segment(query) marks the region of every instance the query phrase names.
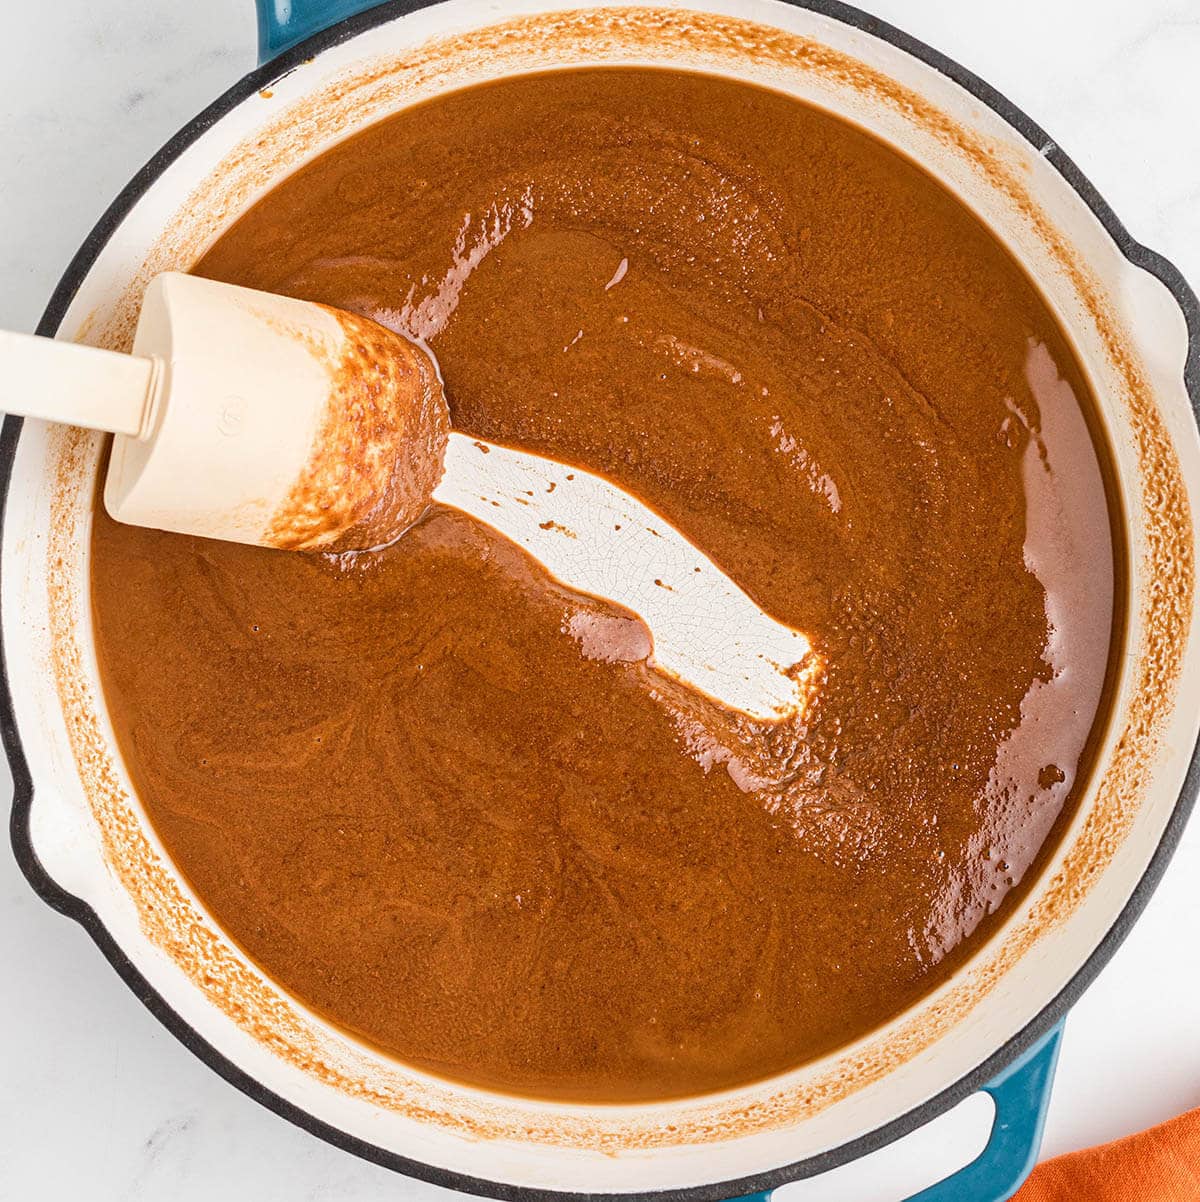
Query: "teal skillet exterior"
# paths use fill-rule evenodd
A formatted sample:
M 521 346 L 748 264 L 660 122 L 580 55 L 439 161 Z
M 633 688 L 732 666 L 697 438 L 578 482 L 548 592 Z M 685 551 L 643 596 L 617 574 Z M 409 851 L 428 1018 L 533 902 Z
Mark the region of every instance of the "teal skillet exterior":
M 380 0 L 257 0 L 259 49 L 259 63 L 264 64 L 279 54 L 311 36 L 327 29 L 343 19 L 377 6 Z
M 1041 1142 L 1064 1023 L 1060 1023 L 982 1089 L 995 1101 L 995 1115 L 988 1143 L 978 1157 L 951 1176 L 909 1197 L 905 1202 L 1004 1202 L 1015 1194 L 1035 1165 Z M 770 1202 L 771 1190 L 746 1196 L 734 1202 Z
M 1062 1021 L 983 1088 L 995 1102 L 995 1119 L 987 1147 L 974 1161 L 949 1178 L 922 1191 L 906 1202 L 1003 1202 L 1014 1194 L 1035 1164 L 1042 1137 L 1062 1032 Z M 257 0 L 260 62 L 265 63 L 283 51 L 345 19 L 377 6 L 379 0 Z M 746 1196 L 743 1202 L 769 1202 L 769 1191 Z

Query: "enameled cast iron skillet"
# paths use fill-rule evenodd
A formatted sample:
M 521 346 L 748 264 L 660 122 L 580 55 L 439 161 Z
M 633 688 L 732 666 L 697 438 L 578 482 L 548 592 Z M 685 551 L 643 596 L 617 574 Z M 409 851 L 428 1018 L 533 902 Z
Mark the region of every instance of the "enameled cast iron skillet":
M 1038 125 L 975 76 L 899 31 L 832 0 L 685 0 L 684 4 L 562 11 L 543 1 L 370 4 L 370 0 L 258 0 L 262 64 L 176 135 L 121 193 L 76 255 L 50 302 L 38 332 L 122 346 L 144 282 L 155 270 L 186 267 L 245 207 L 302 161 L 372 120 L 440 91 L 524 70 L 618 62 L 707 70 L 786 90 L 862 124 L 918 161 L 973 207 L 1019 258 L 1052 304 L 1092 380 L 1114 450 L 1131 554 L 1129 619 L 1113 717 L 1092 785 L 1062 846 L 1019 909 L 946 987 L 855 1047 L 770 1082 L 706 1099 L 627 1107 L 549 1105 L 493 1096 L 403 1069 L 317 1020 L 262 979 L 218 931 L 177 876 L 145 824 L 112 741 L 96 674 L 87 601 L 87 538 L 100 441 L 8 417 L 0 443 L 5 502 L 0 560 L 4 670 L 0 720 L 16 788 L 11 829 L 19 864 L 44 900 L 81 923 L 136 994 L 195 1053 L 253 1098 L 331 1143 L 393 1169 L 462 1190 L 512 1198 L 616 1194 L 702 1201 L 760 1193 L 794 1179 L 811 1178 L 812 1198 L 863 1197 L 853 1169 L 866 1156 L 894 1166 L 897 1197 L 1001 1199 L 1014 1189 L 1035 1157 L 1063 1015 L 1120 943 L 1164 869 L 1197 791 L 1200 642 L 1191 604 L 1191 515 L 1200 500 L 1200 447 L 1193 407 L 1200 393 L 1197 300 L 1172 264 L 1133 241 L 1087 180 Z M 980 1101 L 996 1106 L 987 1147 L 953 1179 L 931 1185 L 950 1162 L 910 1134 Z

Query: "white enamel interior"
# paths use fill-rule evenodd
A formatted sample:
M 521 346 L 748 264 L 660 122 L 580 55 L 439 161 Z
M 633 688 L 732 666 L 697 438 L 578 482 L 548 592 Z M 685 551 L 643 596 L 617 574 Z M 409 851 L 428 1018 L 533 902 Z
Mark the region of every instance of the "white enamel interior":
M 658 513 L 601 476 L 527 452 L 484 442 L 456 432 L 450 435 L 445 457 L 445 474 L 432 495 L 435 501 L 459 508 L 527 550 L 553 577 L 580 592 L 612 601 L 638 615 L 650 630 L 653 665 L 665 676 L 713 698 L 723 705 L 767 722 L 802 714 L 812 694 L 820 663 L 805 664 L 812 648 L 806 635 L 773 619 L 710 559 Z
M 836 1074 L 855 1081 L 866 1050 L 892 1034 L 885 1031 L 829 1060 L 718 1099 L 621 1108 L 562 1107 L 490 1096 L 452 1085 L 430 1086 L 447 1111 L 498 1116 L 516 1125 L 563 1126 L 563 1140 L 479 1139 L 447 1123 L 422 1121 L 323 1084 L 237 1027 L 145 933 L 132 902 L 105 862 L 51 672 L 46 556 L 57 444 L 46 426 L 30 420 L 20 436 L 5 517 L 2 569 L 4 645 L 17 722 L 35 787 L 31 817 L 32 841 L 43 867 L 62 887 L 88 902 L 143 976 L 206 1041 L 267 1087 L 325 1123 L 386 1150 L 471 1176 L 529 1186 L 602 1192 L 694 1186 L 758 1173 L 839 1146 L 898 1117 L 971 1071 L 1034 1017 L 1069 980 L 1110 928 L 1154 852 L 1179 793 L 1200 718 L 1200 664 L 1193 613 L 1185 666 L 1157 765 L 1138 783 L 1133 826 L 1068 920 L 1046 933 L 944 1036 L 800 1123 L 789 1117 L 738 1136 L 734 1114 L 769 1098 L 795 1096 Z M 1049 164 L 991 110 L 937 72 L 885 42 L 822 16 L 772 0 L 705 0 L 681 7 L 742 17 L 816 39 L 884 71 L 994 143 L 1022 172 L 1043 211 L 1088 262 L 1142 362 L 1180 458 L 1194 512 L 1200 509 L 1200 444 L 1182 381 L 1187 332 L 1178 305 L 1161 282 L 1129 263 L 1087 207 Z M 188 267 L 187 240 L 173 235 L 188 218 L 178 213 L 195 187 L 237 146 L 332 79 L 434 37 L 553 7 L 526 0 L 499 6 L 467 0 L 449 1 L 362 33 L 273 83 L 270 98 L 254 94 L 223 116 L 167 168 L 133 207 L 88 272 L 62 324 L 62 336 L 78 337 L 102 324 L 154 250 L 157 267 Z M 679 44 L 622 59 L 716 70 L 763 82 L 842 113 L 907 151 L 966 198 L 1021 258 L 1053 304 L 1093 378 L 1112 437 L 1132 532 L 1132 586 L 1136 595 L 1147 587 L 1140 568 L 1138 465 L 1117 379 L 1079 296 L 1013 205 L 922 126 L 851 87 L 807 71 L 757 66 Z M 88 494 L 82 487 L 74 496 L 73 556 L 65 566 L 78 586 L 81 643 L 104 738 L 111 738 L 99 701 L 86 601 Z M 338 1060 L 369 1076 L 398 1070 L 312 1018 L 310 1028 Z M 454 88 L 498 69 L 481 57 L 472 77 L 448 73 L 431 82 L 432 89 Z M 1022 915 L 1016 913 L 963 973 L 975 973 Z M 318 139 L 258 184 L 258 192 L 323 145 Z M 931 1022 L 949 987 L 920 1004 L 915 1018 Z M 703 1117 L 708 1135 L 671 1140 L 670 1127 L 691 1132 Z M 388 111 L 365 102 L 355 121 L 364 124 Z M 650 1150 L 631 1147 L 649 1131 L 665 1144 Z M 1137 603 L 1131 606 L 1131 647 L 1139 635 Z M 1122 680 L 1117 710 L 1129 699 L 1129 681 Z M 533 57 L 528 68 L 559 65 Z

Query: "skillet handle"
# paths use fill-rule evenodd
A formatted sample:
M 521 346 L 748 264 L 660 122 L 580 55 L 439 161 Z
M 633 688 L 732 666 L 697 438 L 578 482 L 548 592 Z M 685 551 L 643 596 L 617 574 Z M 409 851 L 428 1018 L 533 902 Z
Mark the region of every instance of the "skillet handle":
M 328 28 L 337 22 L 378 5 L 382 0 L 256 0 L 259 44 L 259 63 L 265 63 L 305 39 Z
M 977 1158 L 950 1177 L 911 1196 L 906 1202 L 1006 1202 L 1019 1188 L 1037 1161 L 1062 1033 L 1062 1022 L 984 1087 L 995 1103 L 995 1117 L 987 1146 Z M 749 1195 L 735 1202 L 770 1202 L 771 1192 Z M 797 1201 L 802 1202 L 803 1191 L 796 1189 Z

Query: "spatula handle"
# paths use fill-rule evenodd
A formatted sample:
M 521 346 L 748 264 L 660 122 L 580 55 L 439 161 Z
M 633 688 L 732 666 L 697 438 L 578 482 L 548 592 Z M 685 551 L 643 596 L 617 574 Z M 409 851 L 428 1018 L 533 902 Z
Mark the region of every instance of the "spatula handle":
M 0 409 L 11 413 L 134 436 L 143 434 L 160 379 L 158 361 L 36 336 L 0 331 Z

